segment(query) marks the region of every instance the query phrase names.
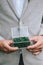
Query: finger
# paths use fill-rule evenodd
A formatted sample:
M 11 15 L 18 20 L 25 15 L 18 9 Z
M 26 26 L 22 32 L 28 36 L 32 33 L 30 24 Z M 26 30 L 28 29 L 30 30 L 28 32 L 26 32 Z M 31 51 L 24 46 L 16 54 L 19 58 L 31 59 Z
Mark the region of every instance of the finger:
M 38 52 L 38 50 L 30 50 L 30 52 L 34 53 Z
M 4 48 L 3 51 L 7 53 L 8 51 L 8 50 Z
M 40 51 L 41 53 L 42 49 L 37 49 L 33 50 L 29 50 L 34 53 L 35 52 L 39 52 Z
M 43 49 L 31 49 L 27 51 L 34 52 L 43 51 L 41 50 Z
M 12 51 L 17 51 L 18 49 L 18 47 L 9 47 L 9 51 L 14 52 Z
M 12 40 L 8 40 L 8 43 L 11 44 L 14 42 Z
M 36 54 L 38 54 L 42 52 L 42 49 L 39 49 L 35 50 L 30 50 L 31 53 L 35 55 Z
M 37 55 L 40 53 L 41 53 L 42 50 L 27 50 L 30 51 L 32 54 Z
M 9 51 L 17 51 L 18 49 L 18 47 L 12 47 L 8 45 L 5 45 L 5 48 Z
M 42 52 L 35 52 L 37 53 L 33 53 L 31 54 L 38 55 Z
M 40 45 L 40 47 L 39 45 L 37 49 L 43 49 L 43 45 Z
M 27 49 L 37 49 L 40 44 L 40 42 L 37 42 L 36 44 L 28 46 Z

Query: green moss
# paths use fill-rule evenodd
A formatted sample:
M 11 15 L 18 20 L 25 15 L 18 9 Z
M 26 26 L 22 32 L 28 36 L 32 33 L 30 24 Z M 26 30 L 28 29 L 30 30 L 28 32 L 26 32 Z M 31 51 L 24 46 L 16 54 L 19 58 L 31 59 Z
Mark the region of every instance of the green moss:
M 21 48 L 26 47 L 29 45 L 30 45 L 30 41 L 28 37 L 18 37 L 20 38 L 15 38 L 13 39 L 14 43 L 14 46 L 17 47 Z

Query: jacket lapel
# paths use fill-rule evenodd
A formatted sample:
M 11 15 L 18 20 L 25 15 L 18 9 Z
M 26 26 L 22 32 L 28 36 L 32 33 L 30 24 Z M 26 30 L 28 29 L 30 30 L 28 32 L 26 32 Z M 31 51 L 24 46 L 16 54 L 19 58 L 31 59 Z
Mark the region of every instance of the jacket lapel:
M 17 18 L 18 14 L 14 5 L 12 0 L 7 0 L 8 3 L 12 11 L 16 17 L 16 20 L 18 18 L 18 16 Z

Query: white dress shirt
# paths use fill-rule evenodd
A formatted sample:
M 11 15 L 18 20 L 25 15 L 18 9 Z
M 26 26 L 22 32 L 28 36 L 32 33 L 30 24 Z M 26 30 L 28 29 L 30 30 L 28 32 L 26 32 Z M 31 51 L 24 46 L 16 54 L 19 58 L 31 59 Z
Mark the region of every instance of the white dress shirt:
M 18 14 L 19 17 L 21 17 L 24 5 L 25 1 L 26 0 L 13 0 L 14 5 Z

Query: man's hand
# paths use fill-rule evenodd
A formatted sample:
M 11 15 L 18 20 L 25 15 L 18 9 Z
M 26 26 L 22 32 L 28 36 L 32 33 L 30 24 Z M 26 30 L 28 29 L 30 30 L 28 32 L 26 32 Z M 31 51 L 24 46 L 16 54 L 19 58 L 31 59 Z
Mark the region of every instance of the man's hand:
M 43 49 L 43 36 L 36 36 L 29 39 L 32 40 L 30 41 L 36 42 L 36 43 L 27 47 L 28 50 L 34 54 L 39 54 Z
M 11 47 L 11 46 L 13 42 L 12 40 L 0 40 L 0 50 L 5 52 L 8 53 L 13 52 L 18 50 L 18 47 Z

